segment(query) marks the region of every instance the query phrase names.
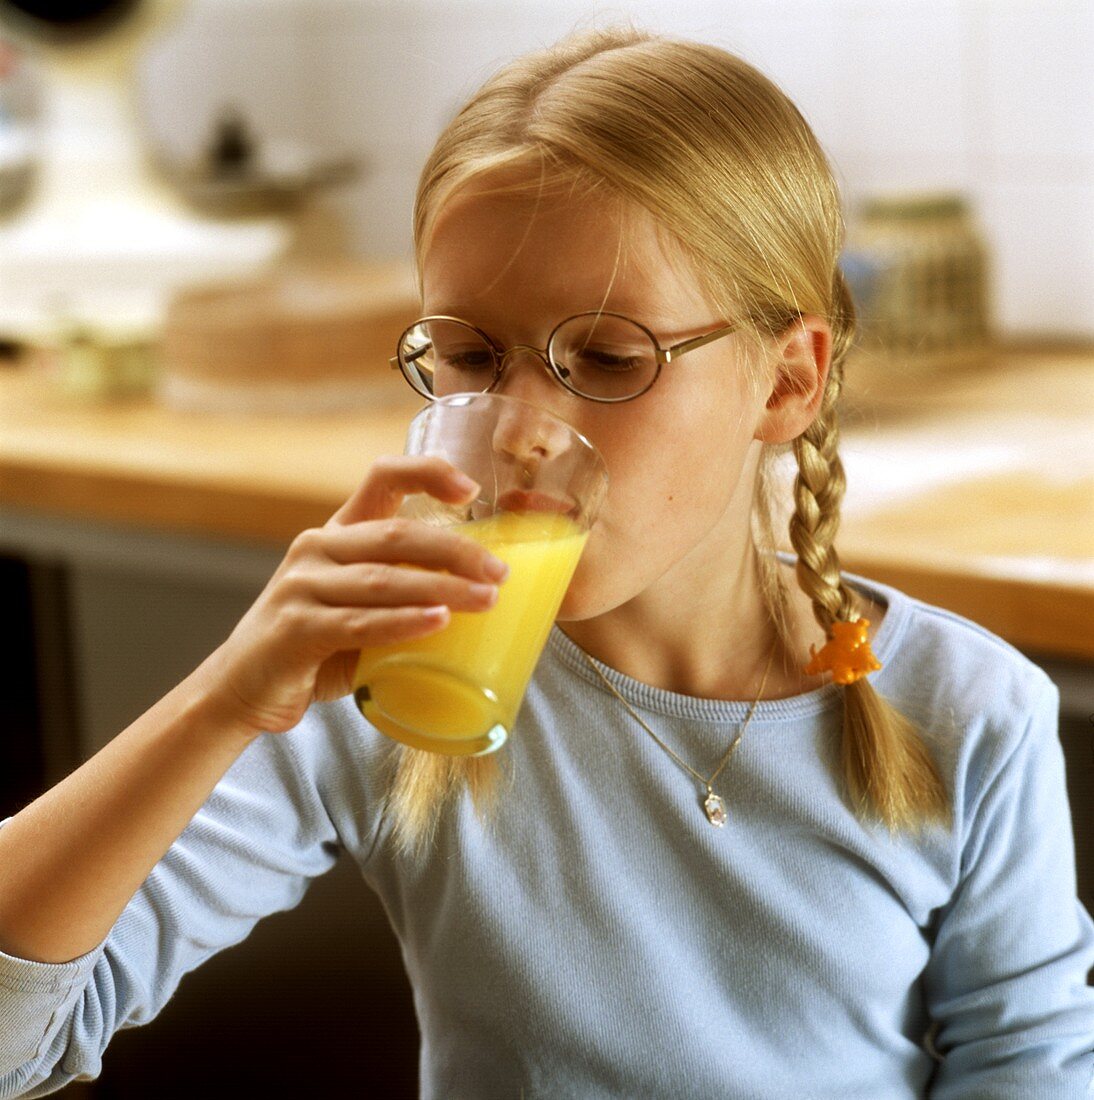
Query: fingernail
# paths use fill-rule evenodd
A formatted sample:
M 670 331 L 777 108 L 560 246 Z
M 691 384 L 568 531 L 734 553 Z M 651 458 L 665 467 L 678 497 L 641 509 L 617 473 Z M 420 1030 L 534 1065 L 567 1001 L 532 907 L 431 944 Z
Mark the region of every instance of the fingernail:
M 494 585 L 486 584 L 474 583 L 469 586 L 469 591 L 475 600 L 495 597 L 498 591 Z
M 484 565 L 484 571 L 488 577 L 496 581 L 501 581 L 509 574 L 509 567 L 506 563 L 495 557 L 488 557 Z

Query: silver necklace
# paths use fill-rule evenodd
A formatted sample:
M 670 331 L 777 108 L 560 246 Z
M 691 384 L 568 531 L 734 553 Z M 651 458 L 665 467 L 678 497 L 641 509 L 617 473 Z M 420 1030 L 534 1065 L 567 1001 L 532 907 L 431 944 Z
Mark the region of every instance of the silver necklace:
M 778 639 L 772 646 L 757 695 L 751 705 L 739 730 L 714 771 L 709 778 L 705 778 L 689 766 L 659 738 L 633 709 L 587 653 L 583 654 L 590 665 L 617 698 L 660 747 L 704 786 L 707 796 L 702 802 L 707 818 L 714 827 L 723 827 L 728 817 L 724 799 L 713 791 L 713 784 L 727 763 L 740 741 L 762 696 Z

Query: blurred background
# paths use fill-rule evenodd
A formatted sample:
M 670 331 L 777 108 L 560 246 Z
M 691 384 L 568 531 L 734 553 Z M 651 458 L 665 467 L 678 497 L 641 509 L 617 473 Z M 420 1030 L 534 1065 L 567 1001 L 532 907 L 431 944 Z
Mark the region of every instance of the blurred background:
M 841 263 L 858 299 L 863 331 L 848 368 L 842 452 L 849 480 L 839 547 L 845 566 L 977 620 L 1040 662 L 1059 685 L 1081 896 L 1094 902 L 1094 74 L 1094 7 L 1085 0 L 749 0 L 636 0 L 597 7 L 561 0 L 0 0 L 0 606 L 13 641 L 0 700 L 0 818 L 13 813 L 116 735 L 223 640 L 266 581 L 296 531 L 325 521 L 379 453 L 398 451 L 417 399 L 386 363 L 400 329 L 417 315 L 410 263 L 410 215 L 418 171 L 436 135 L 467 95 L 504 60 L 581 26 L 618 19 L 723 45 L 754 63 L 791 94 L 828 152 L 844 191 L 849 239 Z M 99 1081 L 69 1087 L 69 1094 L 109 1098 L 231 1093 L 242 1085 L 372 1089 L 381 1095 L 416 1096 L 418 1032 L 398 950 L 379 905 L 345 860 L 292 912 L 264 920 L 248 940 L 189 976 L 156 1022 L 116 1037 Z

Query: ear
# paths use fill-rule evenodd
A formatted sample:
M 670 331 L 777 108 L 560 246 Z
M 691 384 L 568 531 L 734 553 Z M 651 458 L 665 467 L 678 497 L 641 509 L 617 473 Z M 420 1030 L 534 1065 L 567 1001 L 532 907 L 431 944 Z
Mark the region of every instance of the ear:
M 755 439 L 768 443 L 787 442 L 802 434 L 815 418 L 825 391 L 830 363 L 832 339 L 831 330 L 826 320 L 818 315 L 804 314 L 775 338 L 771 347 L 771 356 L 775 369 L 773 384 L 754 434 Z

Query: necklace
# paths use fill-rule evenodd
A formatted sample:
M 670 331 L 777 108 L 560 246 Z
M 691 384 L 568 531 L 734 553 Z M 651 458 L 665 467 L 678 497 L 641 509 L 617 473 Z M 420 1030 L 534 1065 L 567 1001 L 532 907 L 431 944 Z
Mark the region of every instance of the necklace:
M 702 804 L 708 819 L 714 827 L 723 827 L 728 817 L 724 799 L 713 791 L 713 784 L 727 763 L 740 741 L 762 696 L 777 644 L 777 638 L 770 652 L 757 696 L 750 706 L 742 725 L 714 771 L 709 778 L 705 778 L 688 765 L 660 739 L 631 707 L 588 654 L 584 654 L 586 660 L 607 686 L 636 720 L 662 749 L 704 786 L 707 795 Z

